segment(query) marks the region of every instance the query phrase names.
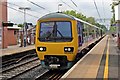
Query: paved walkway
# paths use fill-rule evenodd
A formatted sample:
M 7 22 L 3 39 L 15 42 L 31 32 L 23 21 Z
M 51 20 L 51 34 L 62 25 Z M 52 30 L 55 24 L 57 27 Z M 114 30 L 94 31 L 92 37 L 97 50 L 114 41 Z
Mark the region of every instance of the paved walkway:
M 116 39 L 115 39 L 112 37 L 108 38 L 108 36 L 106 36 L 103 40 L 98 43 L 89 53 L 86 57 L 81 60 L 70 69 L 62 78 L 77 78 L 85 80 L 86 79 L 90 78 L 90 80 L 93 79 L 91 80 L 96 80 L 96 78 L 102 80 L 104 78 L 109 78 L 111 80 L 120 80 L 120 58 L 119 54 L 120 56 L 120 51 L 117 46 Z
M 119 64 L 120 65 L 119 59 L 120 51 L 117 46 L 117 41 L 116 43 L 117 40 L 111 36 L 109 40 L 109 45 L 108 60 L 108 68 L 107 73 L 108 71 L 108 76 L 107 77 L 112 80 L 119 80 L 120 78 L 119 69 L 120 71 L 119 67 L 120 68 Z M 105 71 L 106 59 L 107 61 L 106 57 L 107 49 L 105 49 L 104 54 L 102 58 L 100 68 L 99 69 L 97 78 L 103 78 L 106 73 L 103 71 Z
M 120 71 L 120 60 L 119 62 L 120 58 L 120 51 L 117 46 L 116 41 L 117 40 L 114 40 L 110 39 L 110 44 L 109 48 L 110 46 L 109 60 L 109 78 L 117 78 L 116 79 L 117 80 L 119 77 L 119 80 L 120 80 L 120 73 L 119 75 Z M 115 80 L 115 79 L 114 79 L 114 80 Z
M 103 53 L 107 42 L 108 36 L 107 36 L 99 42 L 92 50 L 91 49 L 89 53 L 88 51 L 88 53 L 85 57 L 80 60 L 66 73 L 62 78 L 82 78 L 80 79 L 85 78 L 96 78 L 100 63 L 100 62 L 102 58 Z
M 2 49 L 0 49 L 0 56 L 9 55 L 21 52 L 33 49 L 35 49 L 35 45 L 31 45 L 24 47 L 19 47 L 19 45 L 15 45 L 13 46 L 8 46 L 8 48 Z

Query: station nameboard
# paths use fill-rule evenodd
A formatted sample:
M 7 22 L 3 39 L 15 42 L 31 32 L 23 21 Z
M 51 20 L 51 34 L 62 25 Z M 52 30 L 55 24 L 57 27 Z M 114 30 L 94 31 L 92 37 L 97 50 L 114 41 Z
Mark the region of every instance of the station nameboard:
M 2 23 L 3 28 L 5 26 L 13 26 L 13 23 Z
M 120 4 L 118 5 L 116 5 L 115 8 L 115 20 L 120 20 Z

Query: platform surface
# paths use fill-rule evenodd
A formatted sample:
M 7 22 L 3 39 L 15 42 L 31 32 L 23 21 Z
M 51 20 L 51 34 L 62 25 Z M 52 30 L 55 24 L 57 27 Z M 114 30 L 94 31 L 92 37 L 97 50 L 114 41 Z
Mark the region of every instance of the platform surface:
M 117 79 L 119 78 L 120 80 L 119 72 L 120 68 L 119 70 L 119 64 L 120 66 L 119 60 L 120 60 L 118 55 L 120 54 L 120 50 L 117 47 L 116 41 L 113 40 L 113 38 L 107 35 L 107 36 L 102 39 L 98 44 L 94 46 L 94 48 L 89 51 L 87 55 L 76 63 L 66 74 L 61 77 L 64 78 L 83 78 L 81 79 L 86 78 L 93 78 L 91 79 L 100 78 L 105 78 L 105 75 L 107 75 L 107 78 L 112 78 Z M 107 69 L 109 70 L 106 70 L 106 61 L 108 60 L 108 66 Z M 108 59 L 107 59 L 106 60 L 106 55 L 108 55 Z M 109 47 L 108 45 L 109 43 Z M 106 71 L 108 72 L 105 72 Z

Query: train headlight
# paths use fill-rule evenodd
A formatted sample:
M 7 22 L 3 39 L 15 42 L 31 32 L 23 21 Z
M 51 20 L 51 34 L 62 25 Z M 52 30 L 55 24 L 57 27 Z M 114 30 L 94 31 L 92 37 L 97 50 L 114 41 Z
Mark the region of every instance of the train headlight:
M 74 48 L 72 47 L 64 47 L 64 52 L 73 52 L 74 50 Z
M 46 51 L 46 47 L 37 47 L 38 51 Z
M 71 48 L 68 48 L 68 51 L 71 51 Z
M 40 49 L 40 51 L 43 51 L 44 50 L 41 46 Z

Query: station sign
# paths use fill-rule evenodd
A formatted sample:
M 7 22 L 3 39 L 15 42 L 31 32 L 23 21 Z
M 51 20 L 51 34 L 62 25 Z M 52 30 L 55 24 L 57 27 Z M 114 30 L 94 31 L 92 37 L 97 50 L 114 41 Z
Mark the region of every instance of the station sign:
M 5 27 L 9 26 L 13 26 L 13 23 L 5 23 L 7 22 L 1 24 L 3 25 L 1 26 Z
M 111 26 L 118 26 L 115 24 L 111 24 Z

